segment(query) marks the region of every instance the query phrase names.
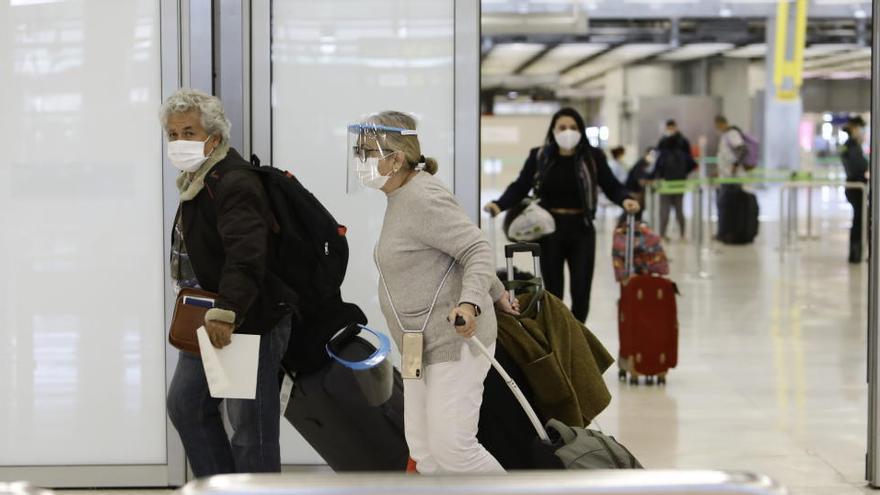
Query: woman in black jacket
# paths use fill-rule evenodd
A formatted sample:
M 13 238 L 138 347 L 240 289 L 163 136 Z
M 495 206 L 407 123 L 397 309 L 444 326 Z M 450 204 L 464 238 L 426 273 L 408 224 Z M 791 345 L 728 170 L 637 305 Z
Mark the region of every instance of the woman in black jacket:
M 586 140 L 584 120 L 578 112 L 571 108 L 563 108 L 554 115 L 543 146 L 532 149 L 518 179 L 510 185 L 500 199 L 486 205 L 485 210 L 494 216 L 520 203 L 534 189 L 542 207 L 550 211 L 556 223 L 556 231 L 540 241 L 542 246 L 541 267 L 547 289 L 559 298 L 563 298 L 564 278 L 564 263 L 568 262 L 569 268 L 573 315 L 584 323 L 589 313 L 590 297 L 595 260 L 596 234 L 594 224 L 599 187 L 614 202 L 620 205 L 628 212 L 637 213 L 640 208 L 638 203 L 614 176 L 609 167 L 604 153 Z

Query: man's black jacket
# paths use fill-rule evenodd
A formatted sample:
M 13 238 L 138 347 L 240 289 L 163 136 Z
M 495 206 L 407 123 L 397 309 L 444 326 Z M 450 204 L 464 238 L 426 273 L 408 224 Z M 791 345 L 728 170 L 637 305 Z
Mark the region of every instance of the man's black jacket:
M 186 249 L 200 286 L 205 290 L 217 293 L 216 307 L 236 312 L 236 333 L 261 334 L 269 332 L 285 314 L 298 310 L 296 294 L 269 269 L 276 258 L 273 230 L 278 229 L 259 176 L 246 169 L 251 166 L 234 149 L 230 149 L 226 157 L 209 171 L 205 181 L 206 185 L 192 200 L 182 202 L 180 208 Z

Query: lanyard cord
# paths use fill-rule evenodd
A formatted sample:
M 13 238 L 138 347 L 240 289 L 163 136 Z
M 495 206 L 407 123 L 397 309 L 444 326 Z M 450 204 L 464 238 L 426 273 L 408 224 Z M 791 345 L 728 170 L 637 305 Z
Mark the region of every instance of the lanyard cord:
M 402 332 L 413 332 L 404 329 L 398 313 L 395 306 L 383 273 L 379 261 L 377 248 L 374 251 L 374 260 L 378 270 L 383 287 L 396 320 Z M 453 269 L 456 261 L 453 259 L 442 280 L 435 294 L 425 321 L 418 333 L 423 333 L 426 329 L 434 310 L 441 291 Z

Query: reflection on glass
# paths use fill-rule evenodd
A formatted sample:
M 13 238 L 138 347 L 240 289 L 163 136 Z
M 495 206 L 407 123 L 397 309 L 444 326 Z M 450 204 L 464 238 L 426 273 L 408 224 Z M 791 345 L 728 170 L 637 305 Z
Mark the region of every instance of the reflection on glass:
M 354 252 L 371 252 L 381 228 L 385 207 L 383 194 L 371 191 L 353 196 L 346 195 L 346 125 L 370 113 L 391 109 L 412 112 L 419 118 L 419 136 L 424 155 L 435 157 L 440 165 L 439 177 L 451 187 L 453 182 L 454 48 L 454 3 L 447 0 L 394 0 L 333 2 L 333 6 L 323 0 L 293 0 L 273 3 L 272 49 L 273 71 L 273 154 L 276 164 L 294 171 L 303 183 L 327 205 L 340 222 L 349 226 L 348 238 Z M 377 275 L 370 256 L 353 256 L 343 290 L 345 298 L 361 305 L 372 323 L 381 327 L 385 322 L 378 308 Z M 322 462 L 285 426 L 283 437 L 283 461 L 303 463 Z

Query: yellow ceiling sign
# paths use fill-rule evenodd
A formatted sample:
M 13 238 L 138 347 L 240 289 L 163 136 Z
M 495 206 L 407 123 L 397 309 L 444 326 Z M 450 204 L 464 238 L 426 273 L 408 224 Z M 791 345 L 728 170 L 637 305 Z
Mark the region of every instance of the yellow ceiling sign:
M 774 65 L 774 83 L 776 91 L 776 97 L 781 100 L 793 100 L 799 97 L 803 79 L 803 61 L 806 37 L 808 0 L 779 0 L 777 11 Z M 796 3 L 794 33 L 788 32 L 791 26 L 790 9 L 790 3 Z

